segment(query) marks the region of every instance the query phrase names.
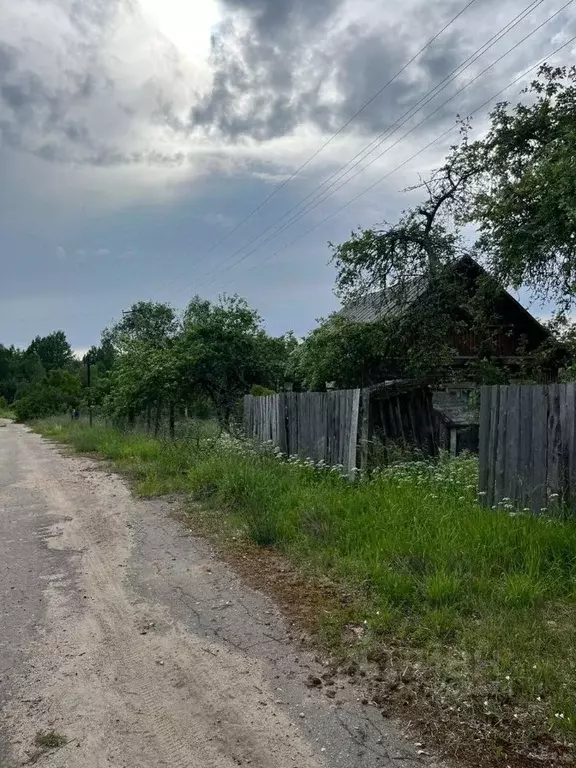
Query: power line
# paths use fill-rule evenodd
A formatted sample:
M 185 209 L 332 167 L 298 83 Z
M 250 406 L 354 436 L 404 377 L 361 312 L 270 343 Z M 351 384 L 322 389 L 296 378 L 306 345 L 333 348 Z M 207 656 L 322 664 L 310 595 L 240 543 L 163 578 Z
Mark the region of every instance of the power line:
M 418 101 L 346 163 L 330 175 L 306 196 L 275 221 L 256 236 L 230 254 L 225 261 L 230 260 L 255 243 L 268 232 L 279 224 L 294 211 L 303 206 L 302 211 L 294 214 L 292 218 L 251 250 L 231 265 L 233 267 L 240 263 L 257 250 L 272 240 L 316 206 L 304 205 L 314 195 L 319 192 L 313 203 L 325 192 L 334 186 L 380 146 L 399 128 L 406 124 L 423 107 L 429 103 L 444 90 L 462 73 L 530 14 L 537 7 L 545 0 L 534 0 L 528 6 L 454 69 L 435 86 L 422 96 Z M 217 275 L 221 270 L 222 264 L 214 273 L 208 272 L 201 276 L 199 280 Z M 340 173 L 340 177 L 330 183 L 323 192 L 318 191 Z M 440 106 L 438 111 L 457 95 L 459 91 Z
M 228 239 L 233 234 L 245 225 L 255 215 L 282 189 L 286 186 L 299 174 L 356 119 L 433 43 L 451 26 L 477 1 L 469 0 L 465 6 L 431 38 L 425 43 L 411 59 L 407 62 L 382 86 L 339 128 L 301 165 L 287 178 L 274 188 L 268 196 L 242 220 L 206 251 L 199 256 L 199 260 L 202 260 Z M 175 277 L 163 286 L 165 288 L 179 278 Z
M 309 228 L 295 237 L 289 242 L 256 264 L 251 265 L 247 270 L 250 271 L 272 260 L 303 238 L 336 216 L 366 194 L 431 147 L 445 138 L 459 126 L 457 122 L 449 128 L 390 171 L 385 174 L 337 209 Z M 568 46 L 576 41 L 576 34 L 570 39 L 516 77 L 504 87 L 490 97 L 469 114 L 470 118 L 476 114 L 506 91 L 524 78 L 532 71 L 538 68 L 550 58 L 554 56 Z M 226 283 L 224 287 L 230 285 L 233 281 Z
M 346 180 L 335 189 L 314 202 L 298 215 L 295 216 L 266 240 L 253 248 L 226 268 L 232 269 L 251 255 L 269 241 L 273 239 L 305 215 L 309 213 L 345 186 L 351 181 L 380 159 L 388 152 L 399 144 L 407 137 L 441 110 L 445 105 L 451 101 L 464 90 L 470 86 L 504 58 L 547 24 L 575 0 L 569 0 L 567 3 L 508 50 L 457 91 L 432 112 L 415 125 L 392 144 Z M 201 287 L 206 287 L 212 283 L 219 273 L 217 271 L 207 283 Z

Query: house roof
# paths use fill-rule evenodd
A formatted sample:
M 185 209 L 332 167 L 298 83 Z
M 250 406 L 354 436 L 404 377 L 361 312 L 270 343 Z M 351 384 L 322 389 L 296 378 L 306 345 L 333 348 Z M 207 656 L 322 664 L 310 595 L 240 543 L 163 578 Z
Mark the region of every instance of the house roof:
M 427 277 L 420 276 L 382 290 L 368 293 L 364 296 L 345 305 L 340 312 L 341 316 L 353 322 L 364 323 L 369 323 L 384 319 L 392 319 L 400 316 L 424 296 L 429 287 L 429 281 Z M 462 257 L 452 265 L 452 269 L 456 270 L 460 268 L 473 271 L 478 275 L 488 275 L 485 269 L 475 260 L 467 255 Z M 523 314 L 542 331 L 545 336 L 550 336 L 550 331 L 546 328 L 506 290 L 502 289 L 504 296 Z
M 399 285 L 395 285 L 380 291 L 372 292 L 344 306 L 339 314 L 352 322 L 365 323 L 374 322 L 381 319 L 398 317 L 419 298 L 423 296 L 428 286 L 428 281 L 422 276 Z

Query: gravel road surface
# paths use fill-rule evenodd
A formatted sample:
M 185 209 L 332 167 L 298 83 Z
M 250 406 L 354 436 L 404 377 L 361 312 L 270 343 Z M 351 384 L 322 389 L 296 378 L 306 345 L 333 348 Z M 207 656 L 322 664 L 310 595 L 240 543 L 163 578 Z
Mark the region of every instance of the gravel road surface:
M 61 450 L 19 425 L 5 422 L 0 431 L 0 768 L 32 764 L 54 768 L 277 768 L 412 768 L 437 764 L 371 706 L 363 706 L 352 689 L 337 686 L 334 698 L 305 684 L 309 675 L 321 675 L 322 666 L 287 637 L 290 633 L 277 609 L 267 598 L 247 587 L 228 566 L 217 560 L 208 543 L 191 535 L 171 516 L 169 501 L 135 501 L 122 479 L 94 460 L 63 455 Z M 67 739 L 64 747 L 48 751 L 34 744 L 39 731 L 54 731 Z

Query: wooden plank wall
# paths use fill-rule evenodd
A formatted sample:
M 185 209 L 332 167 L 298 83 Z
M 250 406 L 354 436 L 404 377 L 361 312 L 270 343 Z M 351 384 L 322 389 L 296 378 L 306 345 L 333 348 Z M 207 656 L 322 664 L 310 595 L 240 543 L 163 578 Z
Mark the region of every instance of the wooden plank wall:
M 349 473 L 356 467 L 357 459 L 358 427 L 360 415 L 360 389 L 324 392 L 290 393 L 259 397 L 247 395 L 244 399 L 244 429 L 246 434 L 263 442 L 271 441 L 285 453 L 312 459 L 316 462 L 322 460 L 331 465 L 342 465 Z
M 522 386 L 516 385 L 483 387 L 481 391 L 480 424 L 479 489 L 483 502 L 488 506 L 498 505 L 504 499 L 510 499 L 520 509 L 528 508 L 537 515 L 544 509 L 551 511 L 560 506 L 576 511 L 576 384 L 553 384 L 549 385 Z
M 350 474 L 357 466 L 366 469 L 369 465 L 374 436 L 380 441 L 416 446 L 426 455 L 435 455 L 437 451 L 434 436 L 433 412 L 430 392 L 425 388 L 409 388 L 404 391 L 390 392 L 383 388 L 301 393 L 289 393 L 260 397 L 245 396 L 244 405 L 244 429 L 246 434 L 261 441 L 271 441 L 285 453 L 324 462 L 330 465 L 342 465 Z

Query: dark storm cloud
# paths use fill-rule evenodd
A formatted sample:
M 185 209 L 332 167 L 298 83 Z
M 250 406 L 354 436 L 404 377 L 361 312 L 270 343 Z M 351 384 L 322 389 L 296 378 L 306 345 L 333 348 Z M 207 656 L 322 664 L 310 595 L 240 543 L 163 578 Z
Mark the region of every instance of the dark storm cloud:
M 408 31 L 393 24 L 352 23 L 328 39 L 326 33 L 342 5 L 339 1 L 307 2 L 302 0 L 226 0 L 227 8 L 248 11 L 249 31 L 239 32 L 240 24 L 237 16 L 228 18 L 214 37 L 212 55 L 215 72 L 212 90 L 191 110 L 191 121 L 234 139 L 244 135 L 263 140 L 288 134 L 300 123 L 311 122 L 323 129 L 331 130 L 350 118 L 411 56 L 418 25 L 416 21 Z M 384 99 L 363 113 L 358 123 L 367 131 L 380 130 L 392 109 L 427 89 L 429 81 L 445 75 L 455 66 L 461 52 L 457 36 L 450 36 L 419 62 L 420 78 L 401 77 L 388 88 Z M 322 87 L 330 80 L 338 93 L 327 96 Z M 442 16 L 439 12 L 433 24 L 441 27 Z
M 214 37 L 212 55 L 215 73 L 212 89 L 191 109 L 190 122 L 234 140 L 244 137 L 264 140 L 289 134 L 300 124 L 308 122 L 326 131 L 335 130 L 354 115 L 417 51 L 426 41 L 463 8 L 464 3 L 449 2 L 435 3 L 433 13 L 425 2 L 394 14 L 396 21 L 383 9 L 381 16 L 332 30 L 332 24 L 342 6 L 341 2 L 307 2 L 301 0 L 224 0 L 231 13 Z M 501 4 L 495 0 L 479 1 L 436 41 L 355 120 L 356 129 L 369 133 L 380 132 L 463 62 L 476 48 L 495 34 L 494 19 L 507 23 L 524 7 L 518 2 L 510 2 L 503 17 Z M 494 87 L 495 80 L 503 82 L 510 71 L 518 71 L 518 54 L 496 69 L 488 86 L 482 83 L 474 88 L 475 93 Z M 530 31 L 526 24 L 496 45 L 476 67 L 482 68 L 513 42 L 519 30 Z M 522 53 L 526 60 L 534 61 L 542 45 L 533 37 L 529 52 Z M 551 27 L 547 40 L 567 22 L 567 16 L 558 18 Z M 434 116 L 433 124 L 455 113 L 452 106 Z M 458 88 L 459 84 L 442 91 L 441 102 Z M 246 11 L 249 30 L 244 20 L 233 14 L 240 10 Z M 324 87 L 327 82 L 332 86 L 327 93 Z
M 58 77 L 50 80 L 28 39 L 19 51 L 2 42 L 0 27 L 0 142 L 53 162 L 74 162 L 105 167 L 140 164 L 175 166 L 189 163 L 193 156 L 187 151 L 161 152 L 145 134 L 148 128 L 161 133 L 164 128 L 180 142 L 195 133 L 214 134 L 235 143 L 246 138 L 262 141 L 291 134 L 307 123 L 329 134 L 353 117 L 374 94 L 464 5 L 464 0 L 446 0 L 432 5 L 425 0 L 409 0 L 406 10 L 382 6 L 382 12 L 345 22 L 355 5 L 348 0 L 221 0 L 225 15 L 213 38 L 212 53 L 213 82 L 210 90 L 192 103 L 188 117 L 176 106 L 170 78 L 158 83 L 152 66 L 139 99 L 138 88 L 127 91 L 109 73 L 114 70 L 118 78 L 117 62 L 106 46 L 120 17 L 130 26 L 137 19 L 138 5 L 130 0 L 74 0 L 66 22 L 76 33 L 62 37 L 55 52 L 58 63 L 66 62 Z M 495 18 L 503 24 L 521 10 L 520 0 L 509 0 L 504 13 L 498 0 L 477 0 L 473 8 L 435 42 L 354 121 L 354 128 L 371 136 L 387 129 L 494 32 Z M 477 105 L 479 95 L 485 94 L 540 54 L 542 44 L 533 39 L 528 50 L 520 52 L 465 94 L 434 116 L 423 131 Z M 133 125 L 149 146 L 126 144 Z M 173 50 L 174 81 L 183 78 L 177 53 Z M 559 16 L 547 39 L 568 21 Z M 438 100 L 445 100 L 459 86 L 450 86 Z M 61 9 L 60 0 L 52 0 L 53 9 Z M 437 101 L 425 109 L 430 113 L 437 105 Z M 494 48 L 487 61 L 498 55 Z
M 37 154 L 48 159 L 56 159 L 58 154 L 56 147 L 57 143 L 86 145 L 90 143 L 87 127 L 81 123 L 70 118 L 68 112 L 71 106 L 82 100 L 87 100 L 92 96 L 94 87 L 93 78 L 88 76 L 69 81 L 67 87 L 51 88 L 39 75 L 23 66 L 21 52 L 0 42 L 0 135 L 7 144 L 18 149 L 28 149 L 30 137 L 42 135 L 50 138 L 46 143 L 42 143 L 34 149 Z
M 313 104 L 318 104 L 320 90 L 333 65 L 321 42 L 329 23 L 343 4 L 341 0 L 225 0 L 224 5 L 232 14 L 222 24 L 213 38 L 212 59 L 215 70 L 212 91 L 192 108 L 190 117 L 193 125 L 214 128 L 231 138 L 247 135 L 263 140 L 288 133 L 307 117 Z M 244 11 L 249 20 L 248 32 L 240 32 L 235 12 Z M 306 82 L 302 83 L 297 75 L 304 53 L 310 60 L 306 73 Z M 239 111 L 235 105 L 249 93 L 249 108 Z
M 287 25 L 316 25 L 324 23 L 342 5 L 342 0 L 224 0 L 223 4 L 231 10 L 241 10 L 250 14 L 253 18 L 255 27 L 260 34 L 276 34 L 286 31 Z

